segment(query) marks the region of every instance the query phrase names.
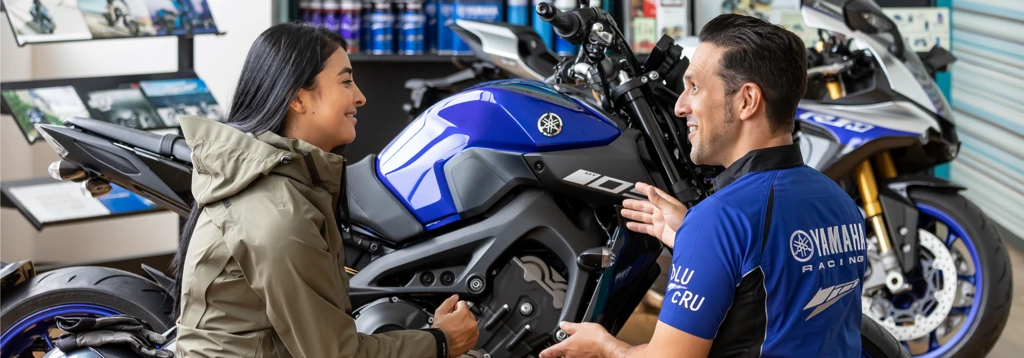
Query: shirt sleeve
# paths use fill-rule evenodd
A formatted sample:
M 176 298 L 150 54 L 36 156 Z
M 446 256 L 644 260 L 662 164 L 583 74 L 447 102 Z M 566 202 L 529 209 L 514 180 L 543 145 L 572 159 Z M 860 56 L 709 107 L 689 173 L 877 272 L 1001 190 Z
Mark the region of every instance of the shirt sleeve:
M 749 232 L 740 215 L 732 214 L 725 208 L 711 201 L 706 201 L 691 209 L 677 233 L 668 283 L 659 320 L 675 328 L 704 339 L 714 339 L 720 325 L 732 304 L 737 284 L 742 276 L 744 242 Z

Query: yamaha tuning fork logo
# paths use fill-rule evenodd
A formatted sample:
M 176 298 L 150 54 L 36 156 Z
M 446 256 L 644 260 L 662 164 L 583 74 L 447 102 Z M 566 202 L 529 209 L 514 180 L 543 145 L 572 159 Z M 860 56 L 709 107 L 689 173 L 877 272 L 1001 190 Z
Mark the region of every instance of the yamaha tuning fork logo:
M 557 135 L 561 132 L 563 125 L 561 118 L 557 114 L 548 112 L 542 115 L 538 120 L 538 128 L 540 132 L 544 135 L 548 137 L 553 137 Z
M 814 256 L 814 245 L 810 236 L 804 230 L 798 230 L 792 234 L 790 240 L 790 246 L 791 252 L 796 260 L 800 262 L 807 262 Z

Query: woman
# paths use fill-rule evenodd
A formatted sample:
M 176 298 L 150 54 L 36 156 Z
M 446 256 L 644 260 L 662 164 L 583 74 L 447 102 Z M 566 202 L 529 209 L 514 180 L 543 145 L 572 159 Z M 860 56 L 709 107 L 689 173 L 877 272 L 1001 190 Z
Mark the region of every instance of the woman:
M 174 262 L 177 286 L 178 355 L 184 357 L 261 357 L 284 356 L 309 357 L 453 357 L 467 352 L 477 341 L 476 321 L 465 303 L 454 296 L 442 303 L 435 314 L 434 329 L 400 331 L 371 335 L 359 334 L 351 317 L 342 244 L 335 208 L 343 198 L 345 161 L 339 152 L 355 138 L 356 111 L 366 100 L 353 81 L 353 71 L 343 38 L 322 28 L 288 23 L 269 28 L 255 41 L 244 64 L 226 125 L 200 117 L 181 117 L 181 125 L 192 154 L 193 165 L 192 192 L 197 202 L 182 232 L 181 244 Z

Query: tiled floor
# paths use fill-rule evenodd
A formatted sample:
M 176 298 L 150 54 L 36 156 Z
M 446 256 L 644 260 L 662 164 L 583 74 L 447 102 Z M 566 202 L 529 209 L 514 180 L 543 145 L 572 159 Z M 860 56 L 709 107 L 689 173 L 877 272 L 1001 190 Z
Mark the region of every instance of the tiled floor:
M 1009 249 L 1013 269 L 1014 289 L 1013 302 L 1008 323 L 996 345 L 987 357 L 1024 357 L 1024 252 Z M 618 338 L 632 344 L 641 344 L 649 341 L 657 321 L 657 312 L 641 304 L 620 332 Z

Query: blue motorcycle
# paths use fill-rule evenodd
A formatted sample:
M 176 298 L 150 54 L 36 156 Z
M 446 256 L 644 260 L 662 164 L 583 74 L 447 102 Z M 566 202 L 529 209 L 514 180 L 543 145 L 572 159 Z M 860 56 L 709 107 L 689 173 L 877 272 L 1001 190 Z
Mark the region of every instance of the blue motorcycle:
M 863 312 L 889 330 L 915 357 L 980 356 L 993 347 L 1007 321 L 1012 293 L 1012 278 L 1008 256 L 996 229 L 979 208 L 958 193 L 965 188 L 929 174 L 935 166 L 954 160 L 960 147 L 950 106 L 930 75 L 955 59 L 939 47 L 922 58 L 908 49 L 895 24 L 870 0 L 838 1 L 804 0 L 801 8 L 807 26 L 819 29 L 820 41 L 808 53 L 808 90 L 798 110 L 794 141 L 800 145 L 806 163 L 837 181 L 860 204 L 871 232 L 870 263 L 862 294 Z M 433 101 L 483 78 L 494 79 L 497 71 L 507 76 L 552 81 L 554 75 L 535 65 L 544 56 L 529 54 L 519 60 L 506 57 L 517 34 L 489 24 L 458 20 L 459 32 L 474 46 L 480 63 L 446 78 L 408 81 L 413 97 L 406 109 L 414 115 Z M 585 75 L 572 59 L 565 59 L 560 68 L 582 80 Z M 695 38 L 682 41 L 685 58 L 698 44 Z M 679 83 L 678 78 L 662 78 L 665 84 Z
M 669 113 L 679 89 L 665 85 L 664 78 L 679 78 L 688 62 L 682 57 L 683 48 L 665 37 L 641 66 L 611 16 L 593 7 L 562 12 L 546 2 L 536 8 L 541 18 L 553 25 L 559 36 L 586 49 L 577 58 L 559 62 L 530 28 L 507 25 L 460 22 L 455 27 L 479 54 L 523 75 L 536 75 L 548 80 L 508 79 L 476 84 L 428 107 L 378 155 L 371 155 L 347 167 L 347 205 L 353 224 L 343 228 L 355 326 L 363 333 L 428 326 L 433 308 L 454 292 L 471 302 L 481 330 L 476 350 L 492 357 L 528 357 L 569 336 L 556 325 L 561 320 L 598 322 L 616 335 L 661 273 L 656 261 L 663 247 L 658 239 L 628 232 L 617 207 L 623 199 L 643 197 L 632 186 L 637 180 L 655 184 L 691 206 L 710 195 L 718 168 L 699 167 L 690 162 L 684 130 Z M 190 151 L 183 138 L 173 135 L 159 136 L 98 121 L 75 118 L 60 126 L 40 125 L 41 135 L 63 159 L 49 167 L 54 178 L 75 181 L 93 189 L 118 184 L 184 216 L 190 210 Z M 4 357 L 15 354 L 6 347 L 51 346 L 53 337 L 39 329 L 51 323 L 54 310 L 66 315 L 101 316 L 112 310 L 145 318 L 160 317 L 159 294 L 148 298 L 134 291 L 149 285 L 169 288 L 171 280 L 155 272 L 151 279 L 119 277 L 135 286 L 95 287 L 63 283 L 81 267 L 59 273 L 19 279 L 8 292 L 34 292 L 45 301 L 25 293 L 3 303 L 28 314 L 3 321 L 17 323 L 18 330 L 4 330 Z M 905 357 L 909 353 L 873 318 L 862 316 L 863 355 L 873 357 Z M 485 32 L 505 38 L 508 51 L 493 55 Z M 100 347 L 107 357 L 133 356 L 123 347 Z M 105 300 L 51 294 L 101 291 Z M 74 351 L 66 356 L 97 357 L 93 351 Z M 152 322 L 157 330 L 172 326 L 168 319 Z M 55 349 L 48 357 L 65 355 Z

